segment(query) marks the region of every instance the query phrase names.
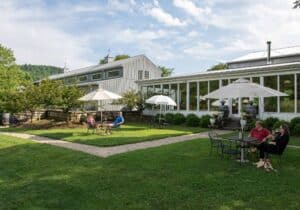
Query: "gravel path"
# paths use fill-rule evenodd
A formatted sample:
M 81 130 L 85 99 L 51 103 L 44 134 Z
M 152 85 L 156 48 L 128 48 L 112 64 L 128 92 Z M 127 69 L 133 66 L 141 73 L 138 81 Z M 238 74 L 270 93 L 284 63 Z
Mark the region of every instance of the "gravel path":
M 208 138 L 208 132 L 203 132 L 195 134 L 186 135 L 166 138 L 158 140 L 148 141 L 137 143 L 123 145 L 107 147 L 99 147 L 95 146 L 76 143 L 60 140 L 52 139 L 45 137 L 38 136 L 29 134 L 9 132 L 0 132 L 0 134 L 17 137 L 19 138 L 28 139 L 40 143 L 48 144 L 73 150 L 79 151 L 93 155 L 101 157 L 108 157 L 117 154 L 124 153 L 137 150 L 162 146 L 179 142 L 188 141 L 199 138 Z M 232 131 L 218 131 L 219 134 L 224 134 Z

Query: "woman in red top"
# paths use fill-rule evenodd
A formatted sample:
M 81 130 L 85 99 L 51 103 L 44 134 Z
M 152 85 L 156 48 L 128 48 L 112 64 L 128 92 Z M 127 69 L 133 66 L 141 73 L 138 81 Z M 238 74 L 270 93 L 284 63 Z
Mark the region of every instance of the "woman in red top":
M 255 128 L 252 129 L 249 136 L 254 138 L 261 142 L 267 141 L 266 140 L 267 138 L 271 137 L 271 134 L 269 130 L 265 128 L 263 128 L 262 123 L 261 121 L 257 121 L 255 125 Z

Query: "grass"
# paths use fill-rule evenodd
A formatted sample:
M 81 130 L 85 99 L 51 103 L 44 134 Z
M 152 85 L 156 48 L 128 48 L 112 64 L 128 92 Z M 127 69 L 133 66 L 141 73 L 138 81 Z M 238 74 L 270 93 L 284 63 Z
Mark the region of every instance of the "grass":
M 288 148 L 283 156 L 282 165 L 278 173 L 268 173 L 251 165 L 241 166 L 231 159 L 221 159 L 214 155 L 208 156 L 209 142 L 206 140 L 196 140 L 118 155 L 103 159 L 82 153 L 10 137 L 0 136 L 0 209 L 116 209 L 214 209 L 300 209 L 300 184 L 299 180 L 300 174 L 300 150 Z
M 55 139 L 61 139 L 67 141 L 85 144 L 100 146 L 112 146 L 140 142 L 144 141 L 155 140 L 168 137 L 184 135 L 200 132 L 207 130 L 207 129 L 182 126 L 169 126 L 163 129 L 153 128 L 149 128 L 149 126 L 144 124 L 127 124 L 118 129 L 113 129 L 113 134 L 107 136 L 88 133 L 86 128 L 56 128 L 48 129 L 34 130 L 19 128 L 13 128 L 1 129 L 0 131 L 8 131 L 23 132 L 36 135 L 47 137 Z

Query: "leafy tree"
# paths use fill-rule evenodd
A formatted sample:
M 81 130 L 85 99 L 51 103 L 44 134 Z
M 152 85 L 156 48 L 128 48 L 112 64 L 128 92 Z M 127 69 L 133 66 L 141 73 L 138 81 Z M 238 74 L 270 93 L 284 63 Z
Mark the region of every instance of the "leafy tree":
M 56 74 L 58 74 L 63 73 L 63 69 L 58 67 L 52 66 L 43 65 L 39 65 L 23 64 L 25 65 L 20 65 L 21 70 L 22 70 L 28 73 L 31 77 L 33 81 L 36 81 L 44 79 L 51 75 Z
M 174 70 L 174 68 L 168 68 L 163 66 L 159 66 L 160 69 L 162 73 L 161 74 L 162 77 L 166 77 L 171 76 Z
M 300 8 L 300 0 L 296 0 L 294 3 L 294 8 L 293 6 L 294 9 L 299 8 Z
M 15 63 L 15 58 L 13 54 L 12 50 L 5 47 L 0 44 L 0 112 L 16 112 L 17 110 L 17 105 L 14 106 L 12 103 L 13 100 L 17 100 L 18 93 L 20 89 L 20 88 L 24 86 L 30 82 L 30 78 L 29 75 L 22 71 L 20 69 Z
M 43 95 L 41 91 L 41 87 L 38 85 L 31 84 L 26 87 L 25 88 L 24 92 L 21 93 L 23 97 L 21 100 L 23 103 L 23 111 L 29 111 L 30 113 L 30 117 L 31 123 L 32 123 L 35 112 L 39 109 L 42 108 L 43 100 Z
M 136 107 L 140 108 L 143 103 L 142 102 L 142 98 L 140 93 L 134 90 L 131 90 L 127 91 L 122 94 L 122 98 L 114 102 L 114 104 L 123 105 L 124 105 L 131 111 Z
M 82 95 L 83 97 L 83 93 L 78 87 L 74 86 L 69 86 L 61 85 L 59 89 L 60 95 L 60 99 L 57 104 L 57 107 L 62 109 L 65 114 L 67 114 L 67 121 L 68 123 L 70 119 L 68 114 L 72 109 L 80 107 L 82 104 L 82 102 L 78 100 Z
M 48 109 L 46 108 L 54 107 L 58 104 L 61 98 L 61 94 L 60 89 L 59 87 L 63 85 L 62 81 L 50 80 L 43 80 L 39 85 L 39 90 L 41 94 L 41 105 L 42 107 Z
M 104 58 L 99 60 L 99 64 L 105 64 L 106 62 L 106 60 Z
M 227 64 L 225 63 L 219 63 L 215 65 L 214 65 L 209 69 L 207 70 L 210 71 L 223 70 L 227 68 Z
M 126 54 L 119 54 L 121 55 L 116 55 L 114 59 L 114 61 L 116 61 L 124 59 L 130 58 L 130 56 Z

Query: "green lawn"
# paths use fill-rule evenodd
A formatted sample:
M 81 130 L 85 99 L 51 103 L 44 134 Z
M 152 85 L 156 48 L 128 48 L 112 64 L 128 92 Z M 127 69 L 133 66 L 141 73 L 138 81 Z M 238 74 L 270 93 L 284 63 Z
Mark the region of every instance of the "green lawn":
M 144 124 L 127 124 L 118 129 L 113 129 L 113 134 L 107 136 L 88 133 L 86 128 L 64 128 L 60 129 L 30 130 L 16 128 L 0 129 L 0 131 L 10 131 L 23 132 L 47 137 L 56 139 L 60 139 L 73 142 L 86 144 L 100 146 L 110 146 L 126 144 L 159 139 L 173 136 L 177 136 L 195 133 L 200 132 L 207 130 L 202 128 L 195 128 L 183 126 L 169 126 L 166 128 L 161 129 L 155 128 L 149 128 L 149 126 Z
M 214 155 L 208 156 L 209 141 L 203 139 L 132 152 L 103 159 L 82 153 L 5 136 L 0 136 L 0 209 L 90 209 L 127 209 L 225 209 L 300 209 L 300 150 L 288 148 L 283 156 L 282 165 L 278 173 L 268 173 L 251 165 L 241 166 L 232 160 L 218 158 Z

